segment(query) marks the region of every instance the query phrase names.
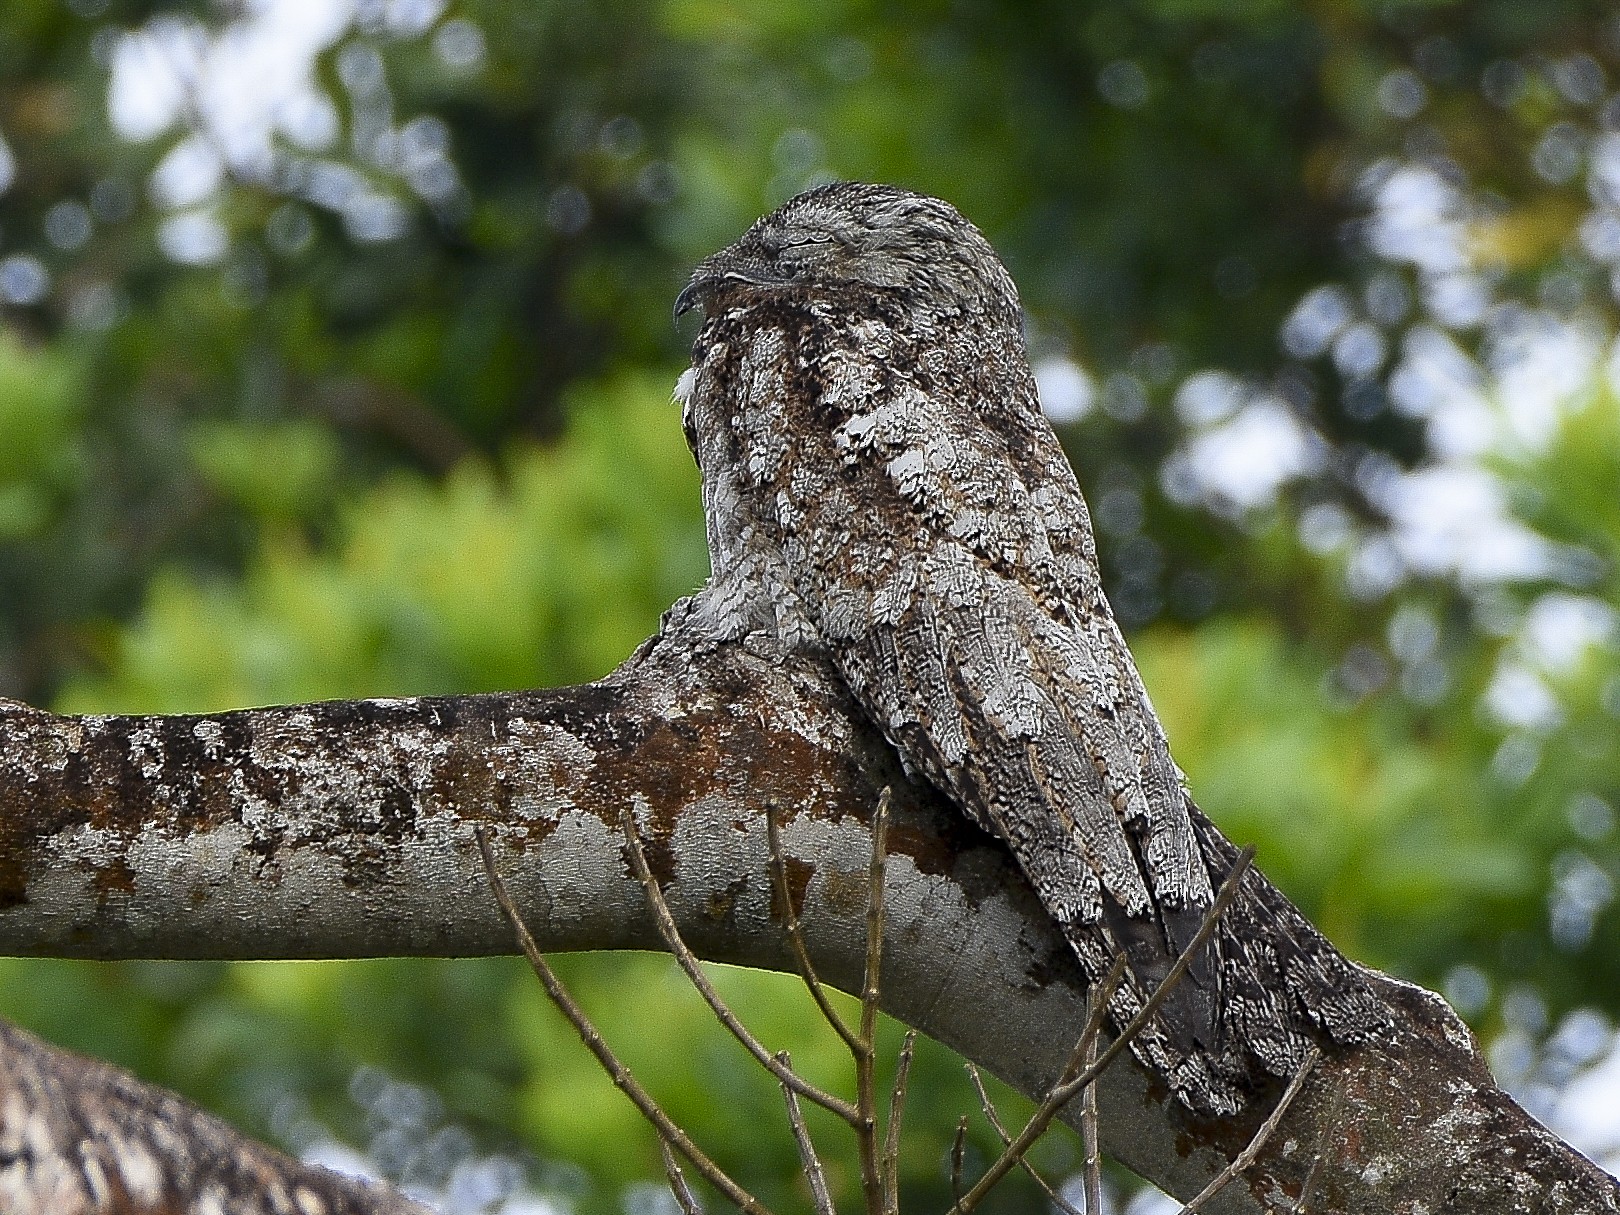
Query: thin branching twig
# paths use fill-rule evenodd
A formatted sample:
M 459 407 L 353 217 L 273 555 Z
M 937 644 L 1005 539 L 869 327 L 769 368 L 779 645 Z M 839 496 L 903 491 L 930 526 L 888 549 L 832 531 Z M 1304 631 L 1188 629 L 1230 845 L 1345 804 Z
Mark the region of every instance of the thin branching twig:
M 962 1183 L 966 1148 L 967 1117 L 963 1115 L 959 1120 L 952 1146 L 950 1159 L 951 1165 L 951 1187 L 955 1206 L 960 1206 L 963 1201 Z
M 855 1129 L 864 1200 L 869 1215 L 882 1215 L 885 1204 L 877 1137 L 875 1059 L 885 912 L 884 900 L 887 852 L 887 833 L 891 795 L 888 786 L 881 793 L 871 824 L 872 848 L 869 866 L 869 886 L 866 922 L 867 944 L 857 1045 L 851 1047 L 856 1069 L 857 1110 L 859 1117 Z
M 908 1028 L 898 1058 L 895 1078 L 890 1098 L 883 1157 L 883 1177 L 885 1200 L 884 1215 L 898 1215 L 898 1184 L 901 1129 L 911 1066 L 913 1062 L 917 1032 Z
M 1204 1204 L 1253 1163 L 1257 1156 L 1274 1132 L 1300 1090 L 1301 1086 L 1320 1058 L 1320 1051 L 1312 1046 L 1280 1098 L 1277 1105 L 1246 1146 L 1199 1194 L 1181 1209 L 1180 1215 L 1197 1215 Z
M 1126 960 L 1123 955 L 1116 955 L 1108 973 L 1094 988 L 1098 997 L 1088 1016 L 1086 1023 L 1070 1055 L 1054 1081 L 1046 1099 L 1027 1123 L 1018 1137 L 1006 1144 L 1002 1153 L 965 1199 L 960 1198 L 952 1210 L 953 1215 L 966 1201 L 968 1210 L 983 1196 L 977 1192 L 982 1187 L 985 1192 L 1015 1166 L 1047 1126 L 1059 1107 L 1054 1106 L 1049 1116 L 1040 1121 L 1048 1103 L 1078 1074 L 1082 1073 L 1090 1046 L 1100 1034 L 1109 999 L 1123 979 L 1126 968 Z
M 980 1100 L 983 1113 L 1005 1147 L 1012 1142 L 1011 1136 L 1005 1127 L 976 1066 L 969 1062 L 966 1067 Z M 1046 1181 L 1025 1156 L 1018 1162 L 1025 1172 L 1064 1215 L 1081 1215 L 1063 1196 L 1060 1192 Z
M 1097 1085 L 1093 1083 L 1086 1087 L 1082 1095 L 1080 1126 L 1084 1158 L 1083 1163 L 1083 1189 L 1086 1215 L 1102 1215 L 1102 1195 L 1100 1153 L 1100 1124 Z M 1095 1066 L 1097 1051 L 1097 1038 L 1094 1034 L 1088 1041 L 1085 1052 L 1084 1065 L 1088 1068 Z M 1098 990 L 1094 988 L 1088 995 L 1088 1021 L 1101 1004 Z
M 1087 998 L 1087 1018 L 1068 1059 L 1049 1092 L 1056 1092 L 1082 1074 L 1085 1069 L 1095 1065 L 1094 1046 L 1102 1030 L 1109 1003 L 1125 976 L 1127 961 L 1123 954 L 1115 954 L 1109 970 L 1100 982 L 1094 985 Z
M 692 1192 L 680 1167 L 677 1159 L 667 1140 L 660 1136 L 659 1140 L 660 1152 L 671 1193 L 684 1215 L 703 1215 L 702 1209 Z
M 952 1208 L 953 1215 L 967 1215 L 1043 1133 L 1064 1106 L 1097 1078 L 1143 1029 L 1184 976 L 1191 963 L 1214 932 L 1220 918 L 1239 890 L 1241 879 L 1254 858 L 1254 846 L 1244 847 L 1223 883 L 1197 932 L 1152 994 L 1114 1040 L 1093 1063 L 1053 1088 L 1012 1143 L 981 1177 L 962 1200 Z M 1083 1034 L 1072 1060 L 1082 1058 L 1087 1045 Z M 1105 998 L 1098 1007 L 1106 1006 Z
M 648 865 L 631 810 L 627 807 L 622 817 L 622 826 L 632 867 L 641 885 L 661 936 L 686 975 L 722 1024 L 745 1049 L 782 1084 L 791 1087 L 795 1093 L 835 1114 L 854 1127 L 859 1127 L 860 1115 L 854 1105 L 805 1081 L 765 1048 L 727 1005 L 680 934 L 666 899 Z
M 1300 1196 L 1294 1207 L 1294 1215 L 1306 1215 L 1307 1208 L 1320 1175 L 1325 1156 L 1336 1132 L 1343 1111 L 1345 1079 L 1341 1074 L 1330 1102 L 1327 1115 L 1319 1135 L 1318 1145 L 1302 1187 Z
M 785 1082 L 780 1082 L 793 1135 L 798 1149 L 804 1175 L 808 1184 L 817 1215 L 836 1215 L 822 1164 L 804 1119 L 795 1088 Z M 785 1074 L 793 1074 L 790 1057 L 785 1050 L 775 1056 Z
M 608 1046 L 605 1040 L 550 967 L 530 933 L 497 870 L 489 841 L 482 827 L 474 827 L 474 835 L 494 896 L 516 935 L 522 949 L 550 999 L 569 1021 L 613 1082 L 627 1096 L 668 1145 L 685 1157 L 698 1172 L 747 1215 L 770 1215 L 769 1209 L 715 1164 L 664 1111 Z
M 770 863 L 782 907 L 785 928 L 803 980 L 822 1015 L 850 1050 L 857 1050 L 860 1042 L 831 1004 L 811 962 L 797 915 L 793 907 L 784 851 L 781 844 L 778 805 L 774 799 L 768 799 L 765 804 Z
M 891 790 L 884 788 L 874 813 L 866 922 L 867 945 L 857 1029 L 853 1030 L 833 1008 L 811 962 L 793 903 L 781 838 L 777 803 L 767 800 L 766 813 L 770 863 L 791 947 L 799 964 L 801 975 L 821 1013 L 849 1049 L 856 1069 L 856 1096 L 853 1119 L 846 1116 L 847 1105 L 827 1106 L 848 1120 L 855 1134 L 866 1215 L 884 1215 L 897 1207 L 897 1198 L 885 1181 L 885 1160 L 879 1153 L 876 1111 L 876 1034 L 881 991 L 882 947 L 885 915 L 884 894 L 887 855 L 886 846 Z M 795 1090 L 814 1100 L 801 1082 Z M 790 1083 L 779 1073 L 779 1083 Z

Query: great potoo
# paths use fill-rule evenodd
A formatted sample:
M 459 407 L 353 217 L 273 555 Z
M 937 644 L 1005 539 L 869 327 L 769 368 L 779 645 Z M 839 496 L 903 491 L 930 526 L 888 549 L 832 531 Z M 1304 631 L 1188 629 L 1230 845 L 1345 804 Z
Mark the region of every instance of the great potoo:
M 687 436 L 701 469 L 713 579 L 694 607 L 720 637 L 760 630 L 823 649 L 911 772 L 929 780 L 977 824 L 1005 841 L 1094 981 L 1122 951 L 1130 969 L 1109 1010 L 1117 1026 L 1137 1008 L 1196 932 L 1235 853 L 1193 806 L 1103 592 L 1087 507 L 1054 433 L 1043 416 L 1025 351 L 1016 287 L 986 238 L 948 203 L 889 186 L 839 183 L 801 193 L 698 266 L 675 306 L 704 309 L 691 368 L 677 384 Z M 1379 1021 L 1362 977 L 1256 874 L 1216 934 L 1134 1049 L 1190 1106 L 1215 1113 L 1236 1110 L 1257 1073 L 1292 1074 L 1314 1036 L 1352 1041 Z

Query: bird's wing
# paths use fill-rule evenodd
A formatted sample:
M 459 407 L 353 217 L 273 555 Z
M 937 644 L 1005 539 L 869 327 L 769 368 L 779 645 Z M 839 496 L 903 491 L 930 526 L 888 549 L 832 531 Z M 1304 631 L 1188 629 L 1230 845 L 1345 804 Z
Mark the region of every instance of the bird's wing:
M 738 415 L 762 433 L 739 435 L 739 455 L 752 476 L 762 525 L 774 528 L 790 577 L 848 682 L 906 759 L 1010 845 L 1039 893 L 1095 971 L 1106 964 L 1105 940 L 1126 952 L 1139 995 L 1151 991 L 1195 931 L 1214 897 L 1174 766 L 1090 565 L 1063 529 L 1085 509 L 1065 462 L 1060 477 L 1032 487 L 1021 474 L 1028 440 L 982 421 L 978 410 L 939 397 L 858 350 L 823 352 L 812 376 L 798 375 L 778 336 L 765 339 L 768 357 L 746 359 L 735 382 L 746 399 Z M 1181 1051 L 1218 1049 L 1220 999 L 1212 957 L 1201 958 L 1164 1018 Z M 803 446 L 788 456 L 772 446 L 785 431 Z
M 1071 938 L 1095 977 L 1115 949 L 1125 953 L 1139 1000 L 1156 988 L 1200 923 L 1209 903 L 1189 898 L 1177 870 L 1204 869 L 1195 841 L 1184 854 L 1168 857 L 1151 849 L 1172 834 L 1152 828 L 1159 813 L 1185 818 L 1186 802 L 1178 786 L 1167 804 L 1143 801 L 1134 817 L 1123 810 L 1119 775 L 1141 763 L 1119 725 L 1120 710 L 1109 712 L 1092 691 L 1079 689 L 1065 627 L 1039 612 L 1026 588 L 995 573 L 958 548 L 945 546 L 928 555 L 913 599 L 892 626 L 878 622 L 865 642 L 840 649 L 839 662 L 888 733 L 914 761 L 1010 846 L 1059 925 Z M 1206 950 L 1174 992 L 1163 1016 L 1163 1027 L 1176 1057 L 1222 1051 L 1219 970 Z M 1173 881 L 1179 882 L 1177 902 L 1159 895 Z

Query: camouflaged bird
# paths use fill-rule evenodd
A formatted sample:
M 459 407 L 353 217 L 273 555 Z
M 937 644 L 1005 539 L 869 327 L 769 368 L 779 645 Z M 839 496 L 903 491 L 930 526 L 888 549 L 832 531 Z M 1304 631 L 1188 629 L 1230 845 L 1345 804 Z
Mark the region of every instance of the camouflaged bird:
M 987 239 L 948 203 L 893 187 L 839 182 L 805 192 L 754 224 L 737 242 L 701 263 L 676 302 L 677 314 L 701 305 L 705 319 L 677 390 L 688 440 L 700 466 L 713 577 L 691 609 L 716 637 L 737 638 L 759 629 L 824 650 L 905 763 L 1011 850 L 1093 981 L 1123 952 L 1130 976 L 1109 1007 L 1116 1028 L 1137 1009 L 1197 931 L 1236 852 L 1193 806 L 1101 587 L 1090 517 L 1075 478 L 1042 411 L 1024 347 L 1017 289 Z M 1314 1037 L 1354 1042 L 1378 1026 L 1382 1015 L 1361 976 L 1260 875 L 1251 873 L 1215 936 L 1133 1048 L 1194 1109 L 1235 1111 L 1261 1069 L 1278 1076 L 1295 1072 Z

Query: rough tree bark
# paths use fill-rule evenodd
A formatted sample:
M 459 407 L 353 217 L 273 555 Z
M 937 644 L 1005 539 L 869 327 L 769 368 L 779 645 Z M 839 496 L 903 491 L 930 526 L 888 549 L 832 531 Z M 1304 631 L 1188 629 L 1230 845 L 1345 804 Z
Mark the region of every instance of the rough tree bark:
M 431 1215 L 427 1210 L 390 1189 L 300 1163 L 248 1139 L 223 1122 L 176 1097 L 104 1064 L 54 1049 L 33 1036 L 0 1021 L 0 1210 L 9 1215 L 87 1215 L 91 1212 L 150 1215 L 201 1215 L 205 1212 L 264 1215 Z
M 97 957 L 239 958 L 505 954 L 513 945 L 480 868 L 472 828 L 490 829 L 508 881 L 544 950 L 658 948 L 659 942 L 624 854 L 618 815 L 631 806 L 685 936 L 704 957 L 762 967 L 794 967 L 770 894 L 763 809 L 771 797 L 783 805 L 789 869 L 814 958 L 828 980 L 853 989 L 861 973 L 869 815 L 883 786 L 895 787 L 884 994 L 886 1009 L 1032 1095 L 1044 1089 L 1069 1053 L 1083 1019 L 1085 991 L 1073 959 L 1004 851 L 905 778 L 820 660 L 754 643 L 716 645 L 674 630 L 650 640 L 614 674 L 594 685 L 504 695 L 332 703 L 204 716 L 65 718 L 0 700 L 0 951 L 17 954 Z M 1620 1186 L 1536 1123 L 1493 1083 L 1470 1032 L 1438 996 L 1374 974 L 1397 1028 L 1387 1042 L 1325 1057 L 1253 1165 L 1207 1211 L 1291 1211 L 1315 1164 L 1311 1212 L 1620 1212 Z M 1238 1119 L 1198 1119 L 1127 1056 L 1106 1075 L 1101 1094 L 1104 1149 L 1172 1194 L 1191 1197 L 1242 1149 L 1276 1097 L 1272 1093 Z M 60 1132 L 74 1118 L 0 1066 L 0 1186 L 45 1169 L 88 1168 Z M 55 1082 L 93 1104 L 117 1088 L 93 1068 L 68 1063 Z M 189 1112 L 156 1117 L 154 1159 L 177 1137 L 182 1170 Z

